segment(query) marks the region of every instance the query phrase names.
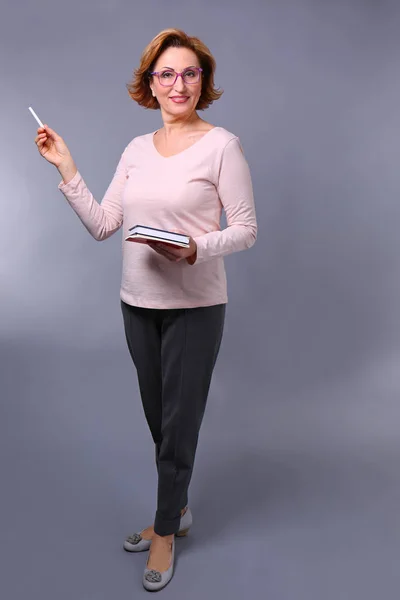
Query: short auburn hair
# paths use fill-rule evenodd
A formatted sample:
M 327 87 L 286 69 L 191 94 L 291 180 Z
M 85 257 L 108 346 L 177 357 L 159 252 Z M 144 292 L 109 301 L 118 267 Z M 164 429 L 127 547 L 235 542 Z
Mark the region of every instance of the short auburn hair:
M 201 94 L 196 109 L 203 110 L 212 104 L 213 102 L 221 97 L 223 90 L 215 87 L 214 82 L 214 77 L 216 66 L 216 61 L 208 48 L 199 38 L 190 36 L 178 29 L 171 28 L 162 31 L 150 42 L 144 50 L 141 57 L 140 65 L 134 72 L 134 76 L 132 81 L 126 85 L 129 94 L 132 99 L 136 101 L 139 105 L 149 109 L 159 109 L 160 106 L 156 98 L 152 95 L 150 87 L 151 75 L 155 64 L 161 54 L 167 49 L 171 47 L 181 47 L 191 49 L 196 55 L 202 69 L 202 87 Z

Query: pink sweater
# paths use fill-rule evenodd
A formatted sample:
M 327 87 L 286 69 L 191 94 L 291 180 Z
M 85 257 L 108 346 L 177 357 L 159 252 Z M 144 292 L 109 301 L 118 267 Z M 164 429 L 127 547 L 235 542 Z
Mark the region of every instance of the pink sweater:
M 134 138 L 123 151 L 112 180 L 100 205 L 94 198 L 78 171 L 69 183 L 61 182 L 58 187 L 95 240 L 105 240 L 123 226 L 122 252 L 123 256 L 122 280 L 120 294 L 122 301 L 135 306 L 162 309 L 208 306 L 227 302 L 227 285 L 223 257 L 234 252 L 250 248 L 256 240 L 257 227 L 250 172 L 237 137 L 221 127 L 214 127 L 192 146 L 176 155 L 166 158 L 157 151 L 153 142 L 154 132 Z M 125 241 L 129 228 L 137 224 L 184 233 L 193 237 L 197 244 L 197 260 L 192 266 L 185 261 L 171 262 L 144 244 Z M 221 231 L 220 222 L 222 209 L 224 209 L 228 226 Z

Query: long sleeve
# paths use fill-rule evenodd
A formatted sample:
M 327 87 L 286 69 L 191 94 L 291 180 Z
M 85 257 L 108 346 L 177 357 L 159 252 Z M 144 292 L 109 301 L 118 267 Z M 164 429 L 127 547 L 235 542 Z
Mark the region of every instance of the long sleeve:
M 194 265 L 217 257 L 221 257 L 232 253 L 250 248 L 255 243 L 257 235 L 257 225 L 251 177 L 249 168 L 237 137 L 228 142 L 224 149 L 220 167 L 217 185 L 217 191 L 226 215 L 227 227 L 221 231 L 213 231 L 194 238 L 197 245 L 197 257 Z
M 250 248 L 256 240 L 257 227 L 250 171 L 237 135 L 221 127 L 215 127 L 188 148 L 170 157 L 163 157 L 154 147 L 154 132 L 135 137 L 127 144 L 116 165 L 115 173 L 102 200 L 96 201 L 78 171 L 67 184 L 60 182 L 59 189 L 85 227 L 96 240 L 105 240 L 118 230 L 123 229 L 121 244 L 122 266 L 120 297 L 126 303 L 132 306 L 155 309 L 193 308 L 228 303 L 227 281 L 224 263 L 225 255 Z M 170 261 L 144 244 L 125 242 L 129 227 L 140 223 L 156 228 L 189 233 L 197 243 L 197 252 L 191 267 L 188 261 Z M 221 214 L 225 211 L 227 226 L 221 231 Z
M 121 227 L 123 220 L 123 211 L 121 199 L 126 179 L 125 149 L 121 156 L 112 180 L 100 204 L 95 199 L 85 183 L 79 171 L 78 170 L 72 180 L 67 183 L 61 182 L 58 187 L 65 197 L 88 231 L 98 242 L 107 239 Z

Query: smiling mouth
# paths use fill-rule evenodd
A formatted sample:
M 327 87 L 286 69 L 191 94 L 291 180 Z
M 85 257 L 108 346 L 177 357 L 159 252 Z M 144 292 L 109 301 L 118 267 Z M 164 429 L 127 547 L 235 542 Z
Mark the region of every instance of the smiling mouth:
M 189 97 L 187 96 L 172 96 L 174 97 L 170 97 L 170 99 L 176 102 L 183 102 L 189 99 Z

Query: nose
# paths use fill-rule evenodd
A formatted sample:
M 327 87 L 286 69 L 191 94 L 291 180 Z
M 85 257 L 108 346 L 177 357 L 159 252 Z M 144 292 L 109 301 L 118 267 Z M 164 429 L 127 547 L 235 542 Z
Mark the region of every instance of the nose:
M 185 90 L 186 88 L 182 75 L 179 75 L 174 85 L 174 88 L 177 92 L 181 92 Z

